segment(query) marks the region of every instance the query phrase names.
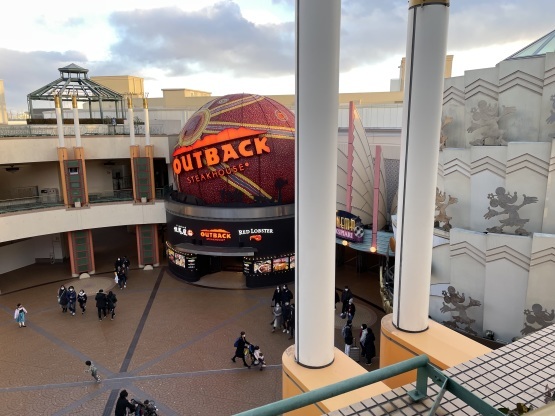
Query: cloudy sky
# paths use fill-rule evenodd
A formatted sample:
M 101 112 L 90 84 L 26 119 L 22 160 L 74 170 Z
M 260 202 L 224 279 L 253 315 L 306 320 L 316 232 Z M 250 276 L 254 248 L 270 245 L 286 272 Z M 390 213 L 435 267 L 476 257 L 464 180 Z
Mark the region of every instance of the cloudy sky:
M 26 110 L 26 95 L 60 76 L 57 68 L 73 63 L 89 69 L 89 76 L 112 75 L 132 75 L 145 77 L 145 91 L 152 97 L 160 97 L 162 88 L 187 88 L 208 91 L 215 95 L 242 92 L 265 94 L 294 94 L 294 0 L 123 0 L 75 1 L 67 3 L 61 1 L 27 0 L 22 8 L 12 1 L 2 5 L 3 13 L 0 29 L 0 79 L 4 80 L 7 108 L 15 112 Z M 533 41 L 555 29 L 555 0 L 518 1 L 514 0 L 451 0 L 448 45 L 447 53 L 455 55 L 453 75 L 462 75 L 465 70 L 492 66 Z M 406 50 L 407 0 L 342 0 L 340 92 L 388 91 L 390 78 L 398 78 L 398 66 Z

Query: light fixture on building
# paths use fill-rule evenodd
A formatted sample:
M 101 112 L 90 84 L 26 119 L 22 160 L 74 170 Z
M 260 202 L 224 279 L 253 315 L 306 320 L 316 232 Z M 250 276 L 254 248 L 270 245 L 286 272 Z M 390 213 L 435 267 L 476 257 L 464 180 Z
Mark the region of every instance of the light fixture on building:
M 20 168 L 13 165 L 10 166 L 5 168 L 6 172 L 13 173 L 18 172 Z
M 344 240 L 343 239 L 342 245 L 344 246 L 348 246 L 348 241 Z
M 370 251 L 371 253 L 375 253 L 377 251 L 376 247 L 372 246 L 371 248 L 370 246 Z

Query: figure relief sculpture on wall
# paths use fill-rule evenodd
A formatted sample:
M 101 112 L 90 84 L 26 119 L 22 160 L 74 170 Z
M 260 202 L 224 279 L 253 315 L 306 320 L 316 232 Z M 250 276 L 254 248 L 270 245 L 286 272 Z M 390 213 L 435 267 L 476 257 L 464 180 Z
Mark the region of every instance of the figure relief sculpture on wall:
M 445 132 L 445 127 L 453 121 L 453 118 L 449 116 L 444 116 L 442 119 L 442 123 L 440 131 L 440 151 L 442 151 L 446 146 L 446 142 L 448 138 L 448 137 Z
M 524 324 L 524 328 L 520 331 L 523 337 L 538 330 L 545 328 L 550 325 L 554 323 L 553 321 L 555 318 L 555 311 L 553 308 L 550 313 L 539 304 L 532 305 L 532 310 L 527 309 L 523 311 L 526 317 L 526 321 Z
M 448 321 L 443 321 L 442 324 L 452 329 L 461 330 L 477 337 L 477 332 L 472 329 L 471 326 L 475 321 L 469 317 L 466 311 L 468 308 L 481 306 L 481 302 L 470 297 L 469 300 L 468 305 L 464 305 L 465 299 L 465 293 L 460 294 L 453 286 L 449 286 L 447 290 L 442 291 L 444 298 L 443 305 L 440 310 L 442 313 L 451 312 L 452 320 Z M 457 313 L 457 315 L 453 315 L 453 313 Z
M 555 123 L 555 95 L 553 95 L 549 98 L 552 102 L 552 109 L 550 110 L 551 114 L 546 120 L 546 123 L 549 124 Z
M 492 233 L 504 233 L 504 227 L 517 227 L 513 234 L 524 236 L 531 234 L 522 227 L 530 220 L 521 218 L 518 212 L 519 209 L 526 205 L 538 202 L 537 201 L 537 197 L 530 197 L 523 194 L 523 202 L 519 205 L 515 204 L 518 199 L 517 191 L 513 193 L 513 195 L 506 191 L 504 187 L 498 187 L 495 192 L 495 195 L 491 193 L 487 196 L 490 201 L 488 211 L 484 216 L 485 219 L 489 219 L 499 215 L 507 215 L 508 217 L 498 221 L 502 224 L 500 225 L 488 228 L 486 230 Z M 497 207 L 501 208 L 500 210 L 492 209 Z
M 501 115 L 498 112 L 498 107 L 497 103 L 492 105 L 487 103 L 485 100 L 480 100 L 477 107 L 471 108 L 472 120 L 471 124 L 467 131 L 467 132 L 472 133 L 476 131 L 480 136 L 469 142 L 472 146 L 499 146 L 508 144 L 503 137 L 505 132 L 499 128 L 499 124 L 500 119 L 516 111 L 515 107 L 502 107 Z
M 443 229 L 445 231 L 449 231 L 452 227 L 449 220 L 453 218 L 447 215 L 446 212 L 447 207 L 458 202 L 458 199 L 449 195 L 446 198 L 446 193 L 441 191 L 436 186 L 436 192 L 435 209 L 438 213 L 434 216 L 434 227 Z M 443 226 L 439 225 L 443 222 Z

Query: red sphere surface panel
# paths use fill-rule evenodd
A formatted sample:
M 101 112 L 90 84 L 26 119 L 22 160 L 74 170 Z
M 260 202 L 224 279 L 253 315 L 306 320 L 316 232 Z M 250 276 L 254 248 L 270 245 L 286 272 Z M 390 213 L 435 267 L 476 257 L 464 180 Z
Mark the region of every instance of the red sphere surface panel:
M 294 134 L 295 121 L 293 113 L 281 104 L 267 97 L 249 94 L 234 94 L 215 99 L 201 107 L 187 122 L 180 133 L 179 141 L 174 150 L 173 168 L 179 192 L 199 198 L 207 205 L 256 204 L 289 204 L 294 202 L 294 155 L 295 151 Z

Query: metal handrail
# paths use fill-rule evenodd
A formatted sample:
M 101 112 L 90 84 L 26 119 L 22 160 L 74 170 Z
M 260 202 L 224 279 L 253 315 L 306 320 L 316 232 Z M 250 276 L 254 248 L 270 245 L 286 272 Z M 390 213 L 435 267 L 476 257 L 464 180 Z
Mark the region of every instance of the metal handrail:
M 274 416 L 320 402 L 325 400 L 416 369 L 417 373 L 416 389 L 408 392 L 409 395 L 415 402 L 427 397 L 428 377 L 442 387 L 442 391 L 449 391 L 470 406 L 484 415 L 499 416 L 503 414 L 459 384 L 445 375 L 438 369 L 429 363 L 429 359 L 425 354 L 383 368 L 304 393 L 237 414 L 235 416 Z M 438 394 L 439 401 L 443 397 L 443 393 Z

